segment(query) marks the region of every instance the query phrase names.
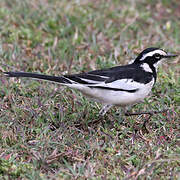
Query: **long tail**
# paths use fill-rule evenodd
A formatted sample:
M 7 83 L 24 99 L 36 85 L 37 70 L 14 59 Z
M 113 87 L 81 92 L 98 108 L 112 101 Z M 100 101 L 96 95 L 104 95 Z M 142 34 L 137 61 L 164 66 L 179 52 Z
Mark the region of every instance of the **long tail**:
M 42 80 L 46 80 L 59 83 L 66 84 L 72 84 L 72 82 L 65 77 L 63 76 L 54 76 L 39 74 L 34 73 L 20 72 L 4 72 L 5 75 L 9 77 L 25 77 L 38 79 Z

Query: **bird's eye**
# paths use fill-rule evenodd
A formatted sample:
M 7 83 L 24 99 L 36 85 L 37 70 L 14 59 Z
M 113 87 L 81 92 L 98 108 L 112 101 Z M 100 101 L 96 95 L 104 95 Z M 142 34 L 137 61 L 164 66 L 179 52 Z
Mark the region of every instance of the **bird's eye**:
M 154 57 L 159 60 L 160 58 L 161 60 L 161 55 L 159 54 L 155 54 Z

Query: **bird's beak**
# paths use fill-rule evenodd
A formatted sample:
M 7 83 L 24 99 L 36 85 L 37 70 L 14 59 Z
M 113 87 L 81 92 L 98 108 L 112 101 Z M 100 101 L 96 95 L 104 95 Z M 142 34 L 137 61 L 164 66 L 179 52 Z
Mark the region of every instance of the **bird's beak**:
M 172 54 L 168 53 L 165 57 L 164 55 L 165 58 L 177 57 L 179 55 L 177 54 Z

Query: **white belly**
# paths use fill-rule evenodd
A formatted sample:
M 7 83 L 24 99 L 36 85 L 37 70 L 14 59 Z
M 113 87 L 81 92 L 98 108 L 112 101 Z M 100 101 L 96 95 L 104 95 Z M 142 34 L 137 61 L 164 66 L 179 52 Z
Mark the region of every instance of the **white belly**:
M 124 91 L 113 91 L 113 90 L 90 88 L 83 85 L 80 86 L 75 84 L 69 86 L 72 88 L 80 90 L 82 93 L 91 98 L 95 100 L 104 104 L 109 104 L 113 105 L 124 106 L 136 103 L 144 99 L 150 92 L 153 86 L 154 82 L 153 81 L 149 83 L 144 85 L 145 84 L 141 84 L 138 89 L 140 89 L 137 91 L 132 93 Z

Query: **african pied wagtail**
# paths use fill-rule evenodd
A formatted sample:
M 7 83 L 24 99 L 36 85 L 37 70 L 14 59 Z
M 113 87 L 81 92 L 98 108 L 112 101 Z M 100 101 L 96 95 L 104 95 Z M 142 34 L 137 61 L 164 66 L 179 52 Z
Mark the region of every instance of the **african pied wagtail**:
M 175 57 L 178 55 L 168 54 L 164 50 L 157 48 L 147 48 L 139 54 L 132 64 L 122 66 L 118 66 L 107 69 L 97 70 L 92 71 L 84 73 L 70 75 L 56 76 L 43 75 L 34 73 L 18 72 L 4 72 L 9 77 L 27 77 L 55 82 L 69 87 L 78 90 L 88 97 L 92 98 L 97 101 L 102 103 L 105 106 L 101 109 L 100 114 L 103 115 L 109 110 L 112 105 L 123 106 L 134 104 L 144 99 L 150 92 L 152 88 L 156 81 L 157 73 L 157 68 L 160 62 L 165 58 Z

